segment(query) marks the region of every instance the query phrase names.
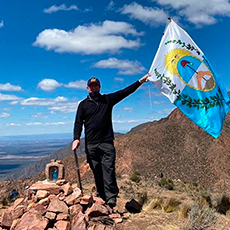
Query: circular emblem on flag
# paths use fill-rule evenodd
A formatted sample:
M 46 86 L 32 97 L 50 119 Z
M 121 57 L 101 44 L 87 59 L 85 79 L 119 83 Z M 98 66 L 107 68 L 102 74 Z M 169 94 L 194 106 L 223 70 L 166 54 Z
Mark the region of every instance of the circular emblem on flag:
M 191 54 L 189 51 L 177 48 L 172 50 L 165 55 L 165 59 L 164 61 L 166 69 L 172 74 L 175 75 L 181 79 L 185 84 L 191 88 L 198 90 L 204 91 L 208 91 L 212 90 L 215 86 L 215 80 L 212 73 L 204 62 L 199 58 Z

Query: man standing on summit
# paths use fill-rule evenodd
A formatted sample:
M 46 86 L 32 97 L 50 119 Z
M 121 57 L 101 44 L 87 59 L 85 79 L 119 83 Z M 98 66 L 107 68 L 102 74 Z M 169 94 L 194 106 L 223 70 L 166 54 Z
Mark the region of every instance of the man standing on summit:
M 74 127 L 74 140 L 72 144 L 72 151 L 79 147 L 80 143 L 80 139 L 83 123 L 85 130 L 85 144 L 87 160 L 93 172 L 98 196 L 104 200 L 111 207 L 116 206 L 116 199 L 119 191 L 116 180 L 115 169 L 115 150 L 113 140 L 114 140 L 114 136 L 112 124 L 112 112 L 113 106 L 132 93 L 143 83 L 146 82 L 150 74 L 147 74 L 139 80 L 127 87 L 119 91 L 109 94 L 100 94 L 101 85 L 99 79 L 95 78 L 88 79 L 87 88 L 88 94 L 87 98 L 80 102 L 77 111 Z

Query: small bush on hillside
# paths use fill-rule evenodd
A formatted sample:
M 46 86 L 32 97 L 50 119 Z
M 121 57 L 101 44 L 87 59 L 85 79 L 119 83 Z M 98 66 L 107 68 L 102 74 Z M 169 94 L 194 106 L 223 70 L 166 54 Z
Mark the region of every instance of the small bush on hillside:
M 230 210 L 230 201 L 229 197 L 224 194 L 217 202 L 216 211 L 222 214 L 226 215 L 227 211 Z
M 175 186 L 172 180 L 166 178 L 162 178 L 158 183 L 159 186 L 163 188 L 165 188 L 169 190 L 174 190 Z
M 141 180 L 141 176 L 139 171 L 135 171 L 132 175 L 130 179 L 135 182 L 137 183 Z
M 121 178 L 122 177 L 120 172 L 117 172 L 116 174 L 116 178 Z
M 143 211 L 148 212 L 150 212 L 154 209 L 161 209 L 163 205 L 163 199 L 160 197 L 156 197 L 143 207 Z
M 147 192 L 143 192 L 143 193 L 138 194 L 138 202 L 142 205 L 144 205 L 147 201 L 148 199 Z
M 188 216 L 188 214 L 191 209 L 192 204 L 189 202 L 185 202 L 181 205 L 180 206 L 179 213 L 179 217 L 183 218 L 187 218 Z
M 212 229 L 212 227 L 216 222 L 217 218 L 214 210 L 207 207 L 201 207 L 197 204 L 196 204 L 192 206 L 190 211 L 188 215 L 188 222 L 185 228 L 185 230 L 205 230 Z
M 171 198 L 165 200 L 164 204 L 163 202 L 163 207 L 162 207 L 164 211 L 164 212 L 169 213 L 174 211 L 178 209 L 178 208 L 181 203 L 180 201 L 176 199 L 171 197 Z

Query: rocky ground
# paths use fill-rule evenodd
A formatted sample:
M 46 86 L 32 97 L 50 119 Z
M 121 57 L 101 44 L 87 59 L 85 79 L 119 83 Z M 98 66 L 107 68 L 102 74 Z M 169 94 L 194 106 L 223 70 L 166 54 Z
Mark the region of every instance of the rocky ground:
M 171 181 L 164 178 L 149 178 L 143 177 L 137 173 L 135 176 L 124 175 L 118 175 L 118 183 L 120 190 L 117 205 L 114 209 L 109 208 L 104 202 L 94 196 L 95 188 L 90 171 L 83 181 L 83 198 L 76 183 L 63 180 L 51 185 L 43 180 L 43 182 L 33 181 L 29 188 L 23 192 L 17 200 L 1 207 L 0 229 L 21 230 L 45 230 L 72 230 L 76 229 L 107 230 L 111 229 L 122 230 L 176 230 L 209 229 L 226 230 L 230 229 L 230 219 L 229 214 L 230 206 L 229 195 L 227 191 L 224 193 L 214 193 L 197 185 L 186 184 L 178 180 Z M 135 213 L 128 212 L 125 207 L 126 203 L 134 198 L 139 204 L 143 205 L 141 212 Z

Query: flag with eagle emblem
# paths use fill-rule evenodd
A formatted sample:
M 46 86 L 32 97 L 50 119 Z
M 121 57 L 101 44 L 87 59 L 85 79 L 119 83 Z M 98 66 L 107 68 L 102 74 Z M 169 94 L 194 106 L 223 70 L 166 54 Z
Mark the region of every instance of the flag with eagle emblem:
M 148 79 L 174 104 L 189 118 L 211 135 L 216 138 L 220 135 L 225 118 L 229 110 L 229 97 L 227 92 L 220 79 L 214 71 L 205 55 L 186 32 L 171 19 L 169 19 L 169 23 L 166 28 L 153 62 L 149 71 L 151 75 Z

